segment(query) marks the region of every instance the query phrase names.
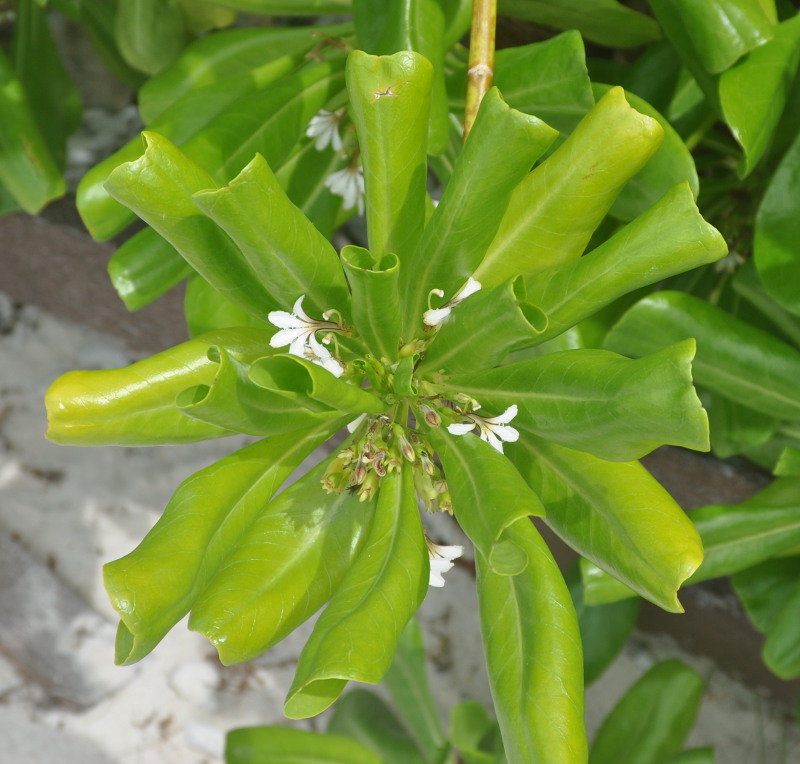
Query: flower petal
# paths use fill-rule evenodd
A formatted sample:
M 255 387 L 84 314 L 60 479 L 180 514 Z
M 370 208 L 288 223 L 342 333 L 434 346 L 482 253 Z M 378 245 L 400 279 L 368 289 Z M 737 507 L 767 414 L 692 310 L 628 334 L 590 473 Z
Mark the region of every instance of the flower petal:
M 304 299 L 305 295 L 303 294 L 298 297 L 293 307 L 293 314 L 298 317 L 307 322 L 314 322 L 304 311 L 302 307 L 302 303 Z
M 296 315 L 283 311 L 271 311 L 268 315 L 268 321 L 275 326 L 282 329 L 293 329 L 298 327 L 300 323 Z
M 452 307 L 445 307 L 435 309 L 430 309 L 424 312 L 423 319 L 424 324 L 431 327 L 440 325 L 450 314 Z
M 482 429 L 480 437 L 491 445 L 496 450 L 502 454 L 503 452 L 503 447 L 502 442 L 495 434 L 493 430 L 481 428 Z
M 282 329 L 274 334 L 270 340 L 270 346 L 274 348 L 278 348 L 295 343 L 299 339 L 304 338 L 307 330 L 304 328 L 291 327 Z M 301 344 L 304 344 L 304 340 Z
M 517 405 L 512 405 L 505 410 L 502 414 L 494 417 L 487 417 L 486 421 L 491 424 L 502 425 L 511 421 L 517 415 L 518 411 Z
M 365 418 L 367 413 L 363 413 L 354 420 L 346 425 L 348 432 L 352 434 Z
M 493 428 L 493 432 L 504 441 L 509 442 L 516 442 L 519 438 L 519 432 L 516 428 L 506 425 Z
M 453 423 L 448 425 L 447 429 L 451 434 L 458 435 L 463 435 L 467 434 L 473 430 L 475 426 L 475 422 L 467 422 L 465 423 Z
M 461 302 L 465 299 L 481 289 L 482 287 L 481 283 L 471 277 L 469 277 L 466 283 L 453 299 L 453 303 Z

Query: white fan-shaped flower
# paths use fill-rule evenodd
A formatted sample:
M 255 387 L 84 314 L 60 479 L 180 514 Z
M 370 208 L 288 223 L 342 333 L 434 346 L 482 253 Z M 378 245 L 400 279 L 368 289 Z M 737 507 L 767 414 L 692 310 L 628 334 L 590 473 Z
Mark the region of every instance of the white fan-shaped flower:
M 316 331 L 340 331 L 339 325 L 330 321 L 311 319 L 302 308 L 303 294 L 296 300 L 291 313 L 284 311 L 273 311 L 268 314 L 268 321 L 281 330 L 274 334 L 270 340 L 270 345 L 276 349 L 288 345 L 290 354 L 309 360 L 326 369 L 337 377 L 342 375 L 344 368 L 340 361 L 331 355 L 329 350 L 315 338 Z
M 450 433 L 456 435 L 465 435 L 478 427 L 480 437 L 494 447 L 498 452 L 503 453 L 503 442 L 516 442 L 519 438 L 519 432 L 508 424 L 518 413 L 517 405 L 512 405 L 501 414 L 494 417 L 486 417 L 471 413 L 463 415 L 468 421 L 450 424 L 447 428 Z
M 357 207 L 359 215 L 364 213 L 364 202 L 365 186 L 362 166 L 352 164 L 328 176 L 324 184 L 331 192 L 343 198 L 343 209 L 348 210 Z
M 428 548 L 430 563 L 429 586 L 442 587 L 445 585 L 443 574 L 451 569 L 454 565 L 453 561 L 463 554 L 463 547 L 458 545 L 447 546 L 435 544 L 426 535 L 426 543 Z
M 306 135 L 311 138 L 316 138 L 315 145 L 316 150 L 321 151 L 325 149 L 330 144 L 334 151 L 340 151 L 343 145 L 339 132 L 339 126 L 346 112 L 345 108 L 334 111 L 330 111 L 322 109 L 311 120 L 306 131 Z

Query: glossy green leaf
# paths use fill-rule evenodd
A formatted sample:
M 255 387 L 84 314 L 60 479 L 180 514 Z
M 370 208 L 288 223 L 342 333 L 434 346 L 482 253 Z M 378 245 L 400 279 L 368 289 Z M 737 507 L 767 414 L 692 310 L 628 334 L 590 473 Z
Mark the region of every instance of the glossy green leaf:
M 185 154 L 218 180 L 214 187 L 221 185 L 240 172 L 256 153 L 262 153 L 272 166 L 279 167 L 289 155 L 314 114 L 343 89 L 343 59 L 334 57 L 334 61 L 310 65 L 274 83 L 275 72 L 270 65 L 188 93 L 149 126 L 181 147 Z M 132 161 L 141 156 L 143 147 L 138 138 L 92 169 L 79 184 L 77 205 L 85 224 L 96 239 L 110 238 L 131 222 L 131 215 L 110 198 L 104 186 L 109 174 L 123 162 Z
M 190 337 L 195 337 L 207 332 L 229 327 L 250 326 L 263 329 L 270 334 L 274 333 L 274 326 L 256 318 L 225 298 L 197 273 L 192 273 L 187 281 L 184 296 L 184 314 Z
M 660 36 L 658 25 L 649 17 L 623 5 L 615 0 L 499 0 L 499 13 L 560 29 L 577 29 L 588 39 L 601 44 L 614 47 L 635 47 L 656 41 Z
M 357 741 L 369 749 L 379 754 L 384 764 L 425 764 L 426 760 L 417 747 L 409 732 L 403 725 L 383 698 L 373 692 L 364 689 L 356 688 L 342 696 L 333 708 L 327 727 L 327 732 L 338 734 Z
M 353 51 L 347 59 L 347 85 L 350 98 L 350 115 L 357 129 L 364 171 L 369 249 L 377 259 L 394 252 L 402 263 L 416 247 L 425 221 L 426 185 L 426 148 L 433 73 L 433 66 L 419 54 L 408 51 L 388 56 L 371 56 L 361 51 Z
M 442 153 L 447 145 L 448 113 L 444 75 L 444 57 L 446 50 L 443 43 L 445 28 L 445 11 L 440 0 L 383 0 L 377 3 L 372 0 L 353 0 L 353 8 L 359 48 L 372 55 L 388 55 L 403 51 L 414 51 L 425 57 L 433 66 L 432 94 L 428 132 L 427 151 L 432 154 Z
M 114 253 L 108 263 L 109 276 L 114 287 L 127 308 L 133 312 L 150 303 L 192 273 L 192 269 L 172 245 L 163 238 L 153 229 L 148 227 L 126 240 Z
M 112 73 L 131 88 L 139 88 L 145 79 L 145 75 L 128 64 L 121 55 L 115 40 L 115 19 L 117 2 L 109 2 L 105 0 L 80 0 L 79 7 L 80 20 L 101 60 Z
M 722 74 L 719 80 L 719 96 L 723 115 L 734 136 L 743 149 L 744 155 L 739 164 L 739 174 L 743 177 L 749 174 L 764 154 L 775 130 L 791 89 L 791 85 L 800 61 L 800 17 L 795 17 L 776 26 L 773 40 L 750 52 L 748 56 Z
M 562 132 L 570 132 L 593 106 L 595 102 L 586 68 L 583 40 L 577 31 L 571 30 L 544 41 L 500 49 L 496 53 L 494 83 L 500 90 L 510 105 L 523 112 L 535 115 Z
M 386 255 L 377 262 L 365 248 L 349 245 L 341 250 L 341 259 L 352 294 L 352 310 L 354 327 L 369 349 L 376 357 L 396 361 L 398 357 L 398 341 L 400 337 L 401 312 L 399 286 L 399 265 L 397 257 L 392 254 Z
M 624 583 L 585 558 L 580 558 L 579 563 L 581 578 L 584 588 L 584 602 L 590 606 L 596 606 L 614 603 L 623 600 L 636 597 L 637 593 Z M 681 608 L 678 612 L 683 612 L 682 607 L 678 601 L 677 607 Z
M 763 647 L 763 656 L 766 663 L 775 674 L 784 679 L 792 679 L 800 676 L 800 637 L 797 632 L 797 624 L 800 617 L 800 557 L 791 557 L 783 559 L 773 559 L 742 571 L 732 577 L 732 583 L 750 618 L 758 628 L 767 634 Z
M 309 140 L 305 144 L 301 143 L 283 165 L 276 169 L 275 174 L 281 187 L 285 190 L 288 197 L 308 218 L 325 238 L 330 239 L 334 231 L 352 214 L 356 213 L 355 209 L 343 211 L 343 198 L 337 194 L 333 194 L 325 184 L 329 176 L 341 168 L 342 161 L 341 154 L 330 146 L 321 151 L 316 149 L 315 141 Z
M 390 695 L 397 711 L 428 761 L 439 761 L 442 750 L 448 745 L 426 671 L 427 657 L 418 620 L 412 617 L 401 635 L 394 660 L 385 677 L 383 683 Z
M 530 563 L 525 550 L 513 541 L 512 528 L 519 524 L 528 524 L 528 516 L 544 516 L 544 509 L 538 497 L 530 489 L 511 463 L 489 444 L 472 434 L 457 437 L 441 427 L 429 429 L 431 440 L 441 460 L 453 503 L 453 510 L 458 523 L 485 559 L 493 574 L 514 576 L 526 569 Z
M 251 270 L 278 305 L 286 309 L 303 294 L 320 313 L 335 308 L 347 317 L 349 295 L 344 275 L 335 250 L 329 242 L 288 198 L 264 158 L 258 154 L 237 176 L 223 188 L 198 192 L 193 197 L 195 204 L 229 236 L 242 252 Z
M 434 336 L 425 352 L 425 358 L 418 368 L 419 373 L 429 370 L 443 370 L 450 374 L 457 374 L 494 367 L 505 358 L 511 346 L 534 342 L 547 325 L 547 318 L 539 309 L 517 296 L 524 293 L 524 288 L 518 279 L 487 290 L 481 290 L 467 299 L 454 310 Z
M 705 689 L 704 680 L 696 670 L 676 659 L 670 659 L 657 664 L 644 674 L 627 692 L 603 722 L 591 748 L 589 760 L 591 764 L 617 764 L 623 760 L 628 764 L 651 764 L 678 752 L 693 726 Z
M 330 60 L 309 64 L 299 71 L 257 91 L 246 94 L 185 143 L 183 148 L 187 155 L 219 179 L 225 181 L 237 174 L 259 153 L 263 155 L 269 165 L 276 168 L 282 165 L 306 129 L 312 117 L 332 99 L 340 99 L 344 86 L 344 61 L 339 51 L 329 54 Z
M 115 23 L 115 37 L 118 48 L 125 61 L 134 68 L 151 75 L 156 73 L 175 60 L 190 39 L 185 16 L 179 3 L 174 0 L 126 0 L 117 4 Z
M 769 319 L 775 327 L 779 329 L 782 334 L 796 346 L 800 347 L 800 316 L 791 313 L 781 306 L 765 288 L 752 259 L 738 269 L 731 283 L 734 291 Z
M 755 222 L 754 243 L 754 260 L 763 285 L 770 295 L 784 307 L 795 314 L 800 316 L 800 295 L 797 286 L 800 281 L 800 256 L 796 244 L 800 235 L 800 222 L 796 213 L 796 201 L 800 196 L 800 135 L 785 154 L 771 180 L 759 207 Z
M 384 413 L 388 407 L 387 403 L 368 390 L 332 375 L 329 371 L 310 361 L 293 355 L 282 355 L 258 359 L 249 369 L 249 378 L 264 390 L 273 390 L 288 397 L 304 399 L 304 405 L 328 408 L 347 413 L 359 415 L 363 413 L 375 415 Z
M 201 88 L 182 97 L 150 124 L 150 130 L 161 135 L 180 146 L 247 94 L 257 90 L 260 84 L 258 73 L 254 72 Z M 78 185 L 76 203 L 84 223 L 94 238 L 100 240 L 108 239 L 126 227 L 136 216 L 109 195 L 104 185 L 110 173 L 125 162 L 131 162 L 141 157 L 145 149 L 145 143 L 138 135 L 111 155 L 88 170 Z
M 782 477 L 743 503 L 732 505 L 709 505 L 693 511 L 691 517 L 701 536 L 705 552 L 703 564 L 691 579 L 691 583 L 730 575 L 791 549 L 800 543 L 800 477 Z
M 46 399 L 49 422 L 47 437 L 55 443 L 74 445 L 155 445 L 191 442 L 230 435 L 230 431 L 194 420 L 181 412 L 176 406 L 175 399 L 182 390 L 193 385 L 212 383 L 218 365 L 208 358 L 209 347 L 218 345 L 227 349 L 230 354 L 243 359 L 260 357 L 268 346 L 268 335 L 255 329 L 242 328 L 221 331 L 202 336 L 121 369 L 82 371 L 72 371 L 58 378 L 49 388 Z
M 79 126 L 81 121 L 81 96 L 64 66 L 50 28 L 48 11 L 34 0 L 23 0 L 17 4 L 13 30 L 11 53 L 14 69 L 26 93 L 28 103 L 52 157 L 59 168 L 64 168 L 67 136 Z
M 486 287 L 496 285 L 518 273 L 529 274 L 551 266 L 578 258 L 588 243 L 594 230 L 608 211 L 623 185 L 639 171 L 660 145 L 663 131 L 658 122 L 633 110 L 626 102 L 621 87 L 611 89 L 587 115 L 564 143 L 516 187 L 498 231 L 474 277 Z
M 603 605 L 588 606 L 584 603 L 583 590 L 579 565 L 575 564 L 567 572 L 565 576 L 577 615 L 583 649 L 584 682 L 587 687 L 598 679 L 620 653 L 634 629 L 640 609 L 641 599 L 631 598 Z
M 234 729 L 227 733 L 225 752 L 225 764 L 344 764 L 384 764 L 379 756 L 356 741 L 343 736 L 285 727 L 254 727 Z
M 433 288 L 442 289 L 449 300 L 477 268 L 505 213 L 512 192 L 528 173 L 532 165 L 546 150 L 557 137 L 556 132 L 536 118 L 508 107 L 497 89 L 493 88 L 485 96 L 470 134 L 456 162 L 439 204 L 428 221 L 417 249 L 412 252 L 403 268 L 407 315 L 406 328 L 408 333 L 413 332 L 422 318 L 429 292 Z M 487 146 L 504 146 L 503 152 L 487 151 Z
M 122 618 L 117 638 L 116 664 L 131 665 L 146 656 L 178 621 L 186 615 L 249 527 L 293 470 L 321 443 L 331 434 L 331 425 L 323 425 L 306 431 L 263 440 L 239 450 L 193 475 L 179 486 L 159 520 L 134 551 L 104 566 L 104 582 L 112 603 Z
M 415 494 L 411 468 L 407 468 L 381 478 L 374 518 L 363 549 L 318 620 L 299 658 L 294 680 L 283 708 L 287 718 L 305 718 L 319 714 L 335 701 L 349 680 L 377 683 L 383 678 L 392 662 L 401 633 L 424 599 L 428 586 L 428 553 Z
M 775 419 L 732 400 L 706 391 L 703 395 L 704 405 L 708 412 L 712 449 L 715 455 L 723 459 L 762 445 L 775 435 L 779 423 Z
M 347 491 L 335 496 L 326 494 L 319 484 L 327 465 L 325 461 L 272 500 L 243 535 L 192 609 L 188 628 L 205 635 L 217 649 L 222 663 L 228 665 L 252 659 L 282 639 L 308 618 L 334 594 L 363 547 L 375 508 Z
M 526 300 L 544 311 L 548 321 L 547 329 L 536 339 L 540 342 L 556 336 L 616 299 L 643 286 L 656 283 L 668 277 L 717 260 L 726 254 L 727 247 L 720 233 L 701 217 L 694 202 L 692 191 L 684 182 L 666 194 L 654 206 L 583 257 L 535 274 L 526 280 Z
M 681 76 L 682 62 L 676 51 L 668 41 L 662 41 L 648 48 L 629 65 L 620 83 L 627 92 L 634 93 L 663 115 L 671 114 L 670 107 L 674 100 Z
M 773 25 L 760 0 L 707 0 L 699 3 L 692 0 L 655 0 L 654 5 L 657 9 L 660 4 L 669 3 L 677 14 L 686 30 L 694 53 L 708 72 L 718 74 L 729 68 L 745 54 L 771 40 L 774 34 Z
M 763 632 L 769 631 L 773 626 L 783 606 L 789 599 L 800 580 L 800 557 L 769 559 L 761 563 L 738 572 L 731 577 L 731 584 L 753 624 Z
M 530 436 L 524 436 L 509 455 L 533 490 L 539 495 L 546 509 L 546 523 L 571 547 L 642 596 L 670 612 L 683 612 L 676 594 L 681 585 L 699 566 L 703 558 L 703 548 L 696 530 L 683 511 L 661 485 L 637 462 L 610 462 Z M 587 595 L 586 604 L 598 602 Z
M 217 187 L 215 180 L 166 139 L 153 133 L 144 133 L 147 145 L 144 155 L 134 162 L 122 165 L 112 172 L 106 183 L 106 188 L 113 197 L 133 210 L 171 244 L 193 268 L 217 288 L 220 293 L 254 315 L 265 317 L 270 310 L 278 306 L 250 269 L 241 252 L 228 235 L 198 209 L 191 196 L 198 191 Z
M 695 199 L 699 190 L 699 184 L 696 167 L 689 149 L 667 119 L 663 116 L 646 101 L 634 94 L 626 91 L 625 98 L 635 110 L 658 121 L 664 132 L 664 138 L 659 148 L 647 163 L 624 187 L 612 206 L 610 214 L 618 219 L 629 221 L 648 210 L 660 200 L 678 184 L 687 183 Z M 593 84 L 593 90 L 599 99 L 610 87 L 602 84 Z
M 783 451 L 774 471 L 775 474 L 781 476 L 800 476 L 800 449 L 788 447 Z
M 790 346 L 705 301 L 687 294 L 665 291 L 646 297 L 629 310 L 606 337 L 605 347 L 632 356 L 638 356 L 689 337 L 695 337 L 697 344 L 697 353 L 693 365 L 693 375 L 696 382 L 734 401 L 747 401 L 747 406 L 780 419 L 800 422 L 800 391 L 796 385 L 800 374 L 800 353 Z
M 270 64 L 274 72 L 286 73 L 299 64 L 303 56 L 320 42 L 314 31 L 333 39 L 353 29 L 350 23 L 317 27 L 247 27 L 224 30 L 201 38 L 189 45 L 174 63 L 148 80 L 138 93 L 138 106 L 143 120 L 148 125 L 180 98 L 190 91 L 244 74 Z
M 505 761 L 502 745 L 502 738 L 498 723 L 492 719 L 482 705 L 473 701 L 462 701 L 451 709 L 451 742 L 458 751 L 465 764 L 493 764 L 499 761 Z
M 532 762 L 568 762 L 576 764 L 587 761 L 587 745 L 585 736 L 581 646 L 577 620 L 567 587 L 549 550 L 531 522 L 523 521 L 508 528 L 510 539 L 528 558 L 527 568 L 518 575 L 506 576 L 496 574 L 481 553 L 476 554 L 477 582 L 482 636 L 492 695 L 508 761 L 512 764 Z
M 6 55 L 0 49 L 0 112 L 3 116 L 0 120 L 0 182 L 22 208 L 30 214 L 35 214 L 51 200 L 65 194 L 64 181 L 49 151 L 44 137 L 38 127 L 22 83 L 16 75 Z
M 691 384 L 691 362 L 694 355 L 694 343 L 689 339 L 636 362 L 607 351 L 587 349 L 554 353 L 479 373 L 452 377 L 443 382 L 447 389 L 468 394 L 493 411 L 515 404 L 520 408 L 514 425 L 534 435 L 614 461 L 626 461 L 641 457 L 660 445 L 669 444 L 704 450 L 709 448 L 706 416 Z
M 305 394 L 285 395 L 282 390 L 266 389 L 252 381 L 248 373 L 251 367 L 249 362 L 242 362 L 218 346 L 211 346 L 207 356 L 218 365 L 212 383 L 195 385 L 180 392 L 176 399 L 176 404 L 184 414 L 203 422 L 237 432 L 260 436 L 278 434 L 294 431 L 326 422 L 341 420 L 342 413 L 311 399 Z M 261 354 L 274 351 L 264 348 Z

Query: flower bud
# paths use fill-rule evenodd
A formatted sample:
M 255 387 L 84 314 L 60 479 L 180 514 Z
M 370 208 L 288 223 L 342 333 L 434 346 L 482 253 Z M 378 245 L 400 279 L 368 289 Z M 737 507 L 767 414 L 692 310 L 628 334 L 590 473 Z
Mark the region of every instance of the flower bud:
M 440 415 L 433 409 L 426 405 L 422 405 L 422 409 L 426 423 L 432 427 L 439 427 L 442 421 Z
M 379 483 L 379 476 L 374 472 L 367 473 L 367 475 L 359 492 L 359 501 L 362 502 L 369 501 L 373 498 L 377 491 Z
M 364 481 L 367 476 L 367 469 L 364 463 L 360 461 L 356 466 L 353 472 L 351 481 L 351 485 L 356 486 L 361 485 Z

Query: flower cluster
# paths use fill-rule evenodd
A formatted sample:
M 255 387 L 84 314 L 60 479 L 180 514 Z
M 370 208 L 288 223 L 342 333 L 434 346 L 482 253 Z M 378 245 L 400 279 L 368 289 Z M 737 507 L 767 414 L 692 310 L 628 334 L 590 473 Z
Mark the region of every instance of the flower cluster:
M 394 402 L 385 414 L 375 416 L 361 415 L 348 425 L 349 441 L 330 462 L 321 480 L 322 487 L 327 493 L 338 494 L 346 490 L 357 494 L 360 501 L 370 501 L 376 496 L 381 478 L 402 468 L 403 463 L 411 467 L 417 500 L 428 512 L 441 511 L 452 513 L 452 500 L 440 462 L 429 440 L 419 425 L 437 428 L 448 422 L 446 429 L 450 434 L 461 436 L 476 431 L 479 437 L 502 454 L 504 443 L 518 441 L 519 432 L 509 424 L 517 414 L 517 406 L 512 405 L 499 415 L 486 416 L 475 413 L 482 405 L 466 394 L 451 395 L 438 390 L 407 399 L 393 389 L 397 365 L 367 353 L 359 362 L 376 394 Z M 339 312 L 328 309 L 320 319 L 311 318 L 303 308 L 303 294 L 295 302 L 291 313 L 284 311 L 272 311 L 267 318 L 278 329 L 269 342 L 273 348 L 287 347 L 290 354 L 312 361 L 338 377 L 343 375 L 345 366 L 341 359 L 326 347 L 337 335 L 351 333 L 341 320 L 331 320 Z M 438 308 L 429 308 L 422 317 L 428 338 L 417 338 L 407 345 L 422 353 L 431 338 L 430 332 L 442 325 L 458 305 L 481 288 L 481 284 L 471 277 L 455 296 Z M 444 585 L 443 573 L 452 567 L 454 559 L 461 554 L 461 547 L 439 546 L 427 540 L 431 563 L 430 586 Z M 444 298 L 443 290 L 433 290 L 432 294 Z M 317 332 L 323 332 L 321 341 L 317 339 Z

